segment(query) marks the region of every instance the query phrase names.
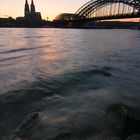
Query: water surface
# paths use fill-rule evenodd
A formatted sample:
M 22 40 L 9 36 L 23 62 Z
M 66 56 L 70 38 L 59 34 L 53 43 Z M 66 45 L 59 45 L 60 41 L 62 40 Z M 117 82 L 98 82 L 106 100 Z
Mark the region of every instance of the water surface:
M 0 140 L 9 140 L 16 135 L 17 137 L 21 137 L 22 140 L 64 140 L 88 140 L 90 136 L 100 135 L 107 131 L 110 134 L 114 134 L 113 130 L 110 127 L 104 111 L 109 104 L 121 102 L 133 106 L 139 107 L 140 91 L 139 84 L 140 86 L 140 45 L 140 32 L 137 30 L 101 30 L 61 29 L 9 29 L 0 29 Z M 37 117 L 31 117 L 34 113 L 38 113 Z

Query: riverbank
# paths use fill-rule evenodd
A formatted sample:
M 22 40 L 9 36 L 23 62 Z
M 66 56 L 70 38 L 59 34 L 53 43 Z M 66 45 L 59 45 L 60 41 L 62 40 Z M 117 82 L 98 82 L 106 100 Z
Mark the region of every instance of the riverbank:
M 30 24 L 32 23 L 28 24 L 26 22 L 26 24 L 17 22 L 12 20 L 12 22 L 10 21 L 9 23 L 8 21 L 4 22 L 0 22 L 0 28 L 67 28 L 84 29 L 140 29 L 140 23 L 138 22 L 128 22 L 112 21 L 104 21 L 90 22 L 81 25 L 76 23 L 72 24 L 67 22 L 67 23 L 60 22 L 46 21 L 42 21 L 41 23 L 37 24 Z

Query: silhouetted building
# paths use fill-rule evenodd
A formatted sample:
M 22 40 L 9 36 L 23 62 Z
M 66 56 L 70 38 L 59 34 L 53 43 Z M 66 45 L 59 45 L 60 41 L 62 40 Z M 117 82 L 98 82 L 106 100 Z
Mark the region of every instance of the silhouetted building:
M 42 19 L 41 14 L 40 12 L 36 12 L 35 7 L 34 1 L 32 0 L 31 0 L 31 4 L 29 6 L 28 0 L 25 0 L 24 13 L 24 17 L 17 17 L 16 20 L 17 26 L 24 26 L 22 27 L 27 26 L 31 27 L 34 26 L 32 27 L 37 26 L 41 26 L 43 22 Z
M 16 23 L 15 21 L 16 20 L 11 17 L 7 17 L 9 18 L 0 18 L 0 27 L 14 27 Z
M 26 0 L 25 3 L 25 12 L 24 17 L 29 20 L 36 21 L 41 21 L 42 20 L 41 13 L 40 12 L 36 12 L 34 2 L 33 0 L 31 2 L 30 9 L 29 7 L 28 0 Z
M 83 18 L 85 18 L 78 15 L 79 14 L 67 13 L 60 13 L 62 14 L 57 15 L 54 20 L 55 21 L 64 21 L 77 20 Z
M 30 12 L 29 7 L 28 1 L 26 0 L 25 5 L 24 14 L 25 12 L 25 18 L 29 12 Z
M 35 6 L 33 0 L 31 2 L 31 12 L 35 12 Z

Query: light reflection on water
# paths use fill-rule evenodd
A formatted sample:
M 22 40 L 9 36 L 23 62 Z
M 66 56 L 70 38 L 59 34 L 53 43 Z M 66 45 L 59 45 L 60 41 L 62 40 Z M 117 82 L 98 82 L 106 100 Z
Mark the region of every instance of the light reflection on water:
M 65 134 L 71 137 L 71 133 L 79 140 L 80 136 L 87 137 L 92 134 L 97 133 L 101 133 L 106 130 L 110 131 L 106 120 L 104 111 L 105 107 L 111 103 L 122 102 L 130 105 L 139 106 L 140 78 L 140 66 L 139 68 L 140 60 L 139 54 L 140 52 L 139 41 L 140 33 L 136 30 L 92 30 L 46 29 L 0 29 L 1 34 L 0 37 L 0 105 L 0 112 L 1 116 L 0 137 L 3 140 L 8 139 L 17 129 L 23 120 L 26 122 L 26 118 L 33 112 L 39 112 L 39 120 L 35 120 L 38 125 L 29 124 L 34 128 L 29 131 L 30 139 L 53 140 L 57 139 L 61 134 Z

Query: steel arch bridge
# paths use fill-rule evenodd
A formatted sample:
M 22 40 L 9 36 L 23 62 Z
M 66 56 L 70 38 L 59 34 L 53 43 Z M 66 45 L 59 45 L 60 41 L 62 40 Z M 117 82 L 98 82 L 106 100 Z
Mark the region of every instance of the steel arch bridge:
M 140 17 L 140 0 L 91 0 L 85 4 L 77 10 L 75 14 L 78 14 L 80 17 L 82 21 L 83 18 L 83 20 L 87 19 L 88 20 L 99 20 L 114 19 L 131 18 L 133 18 Z

